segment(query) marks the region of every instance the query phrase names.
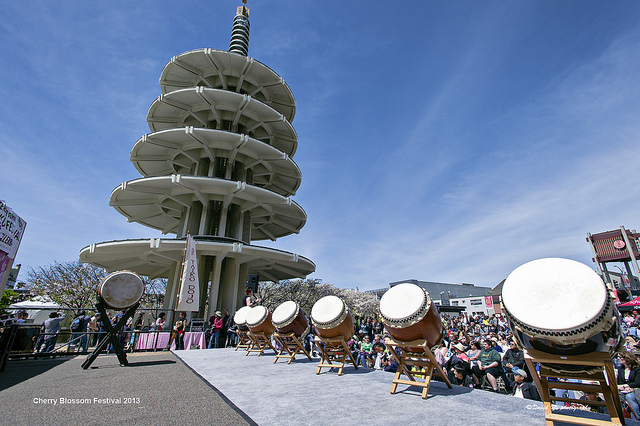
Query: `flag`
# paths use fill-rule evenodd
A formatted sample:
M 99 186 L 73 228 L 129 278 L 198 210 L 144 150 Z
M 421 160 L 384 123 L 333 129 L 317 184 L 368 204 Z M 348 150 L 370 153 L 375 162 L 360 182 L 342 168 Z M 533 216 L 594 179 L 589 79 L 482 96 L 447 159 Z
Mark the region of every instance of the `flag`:
M 199 297 L 200 289 L 198 277 L 196 250 L 196 245 L 192 236 L 188 234 L 186 244 L 185 259 L 184 259 L 182 275 L 180 282 L 180 289 L 178 303 L 176 311 L 194 312 L 199 311 Z

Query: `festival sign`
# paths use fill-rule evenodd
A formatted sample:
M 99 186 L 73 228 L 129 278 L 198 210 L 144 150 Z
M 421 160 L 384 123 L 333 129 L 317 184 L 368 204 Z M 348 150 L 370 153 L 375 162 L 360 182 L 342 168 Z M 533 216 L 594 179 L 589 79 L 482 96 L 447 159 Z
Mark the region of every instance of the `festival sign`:
M 12 262 L 15 257 L 26 227 L 26 222 L 16 214 L 13 211 L 3 200 L 0 200 L 0 287 L 4 284 L 5 277 Z

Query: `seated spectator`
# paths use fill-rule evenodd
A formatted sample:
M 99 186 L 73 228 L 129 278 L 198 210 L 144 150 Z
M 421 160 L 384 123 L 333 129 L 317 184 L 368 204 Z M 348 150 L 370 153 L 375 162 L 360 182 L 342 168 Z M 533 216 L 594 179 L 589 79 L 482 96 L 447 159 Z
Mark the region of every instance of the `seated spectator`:
M 384 367 L 383 363 L 389 360 L 388 356 L 385 353 L 385 348 L 382 343 L 378 342 L 373 345 L 373 353 L 375 353 L 373 360 L 373 368 L 377 370 L 382 370 Z
M 628 336 L 625 338 L 625 342 L 624 346 L 627 351 L 632 351 L 637 349 L 637 345 L 638 343 L 632 336 Z
M 487 339 L 483 343 L 483 348 L 480 353 L 479 358 L 479 366 L 473 366 L 473 372 L 478 382 L 479 382 L 482 377 L 486 376 L 494 392 L 498 392 L 497 377 L 502 376 L 503 372 L 501 365 L 501 358 L 499 353 L 493 349 L 493 342 Z
M 367 367 L 367 361 L 369 357 L 369 354 L 372 349 L 373 345 L 369 341 L 369 335 L 364 335 L 363 339 L 358 356 L 356 360 L 356 365 L 360 365 L 361 362 L 363 367 Z
M 511 395 L 516 397 L 533 400 L 542 401 L 538 393 L 536 386 L 531 382 L 524 382 L 527 377 L 527 373 L 523 370 L 519 368 L 515 367 L 512 370 L 514 374 L 514 380 L 513 389 Z
M 640 413 L 640 407 L 634 391 L 640 388 L 640 365 L 636 356 L 632 353 L 628 351 L 622 351 L 619 355 L 619 359 L 622 367 L 624 367 L 618 371 L 617 383 L 620 391 L 626 401 L 636 414 Z
M 381 344 L 384 349 L 386 350 L 386 346 L 382 340 L 380 334 L 375 334 L 374 337 L 372 344 L 374 346 L 377 344 Z M 372 356 L 376 354 L 372 353 Z
M 509 349 L 505 353 L 502 359 L 503 368 L 505 372 L 503 378 L 505 381 L 505 385 L 507 389 L 511 389 L 511 383 L 514 379 L 514 374 L 512 370 L 514 367 L 524 369 L 525 364 L 523 351 L 518 348 L 516 342 L 512 340 L 509 343 Z
M 602 405 L 592 405 L 587 402 L 583 406 L 585 410 L 587 410 L 598 413 L 604 414 L 608 414 L 608 410 L 606 406 Z M 604 402 L 603 398 L 600 398 L 598 394 L 594 392 L 584 392 L 583 396 L 578 399 L 588 401 L 593 401 Z
M 457 385 L 465 387 L 473 387 L 473 381 L 471 375 L 467 373 L 464 367 L 460 366 L 461 365 L 457 365 L 452 369 L 452 373 L 449 376 L 449 380 L 453 385 Z
M 465 374 L 471 374 L 471 368 L 468 356 L 464 351 L 464 347 L 461 343 L 457 343 L 451 346 L 454 349 L 455 353 L 450 357 L 445 366 L 449 376 L 453 376 L 455 367 L 459 367 L 464 370 Z

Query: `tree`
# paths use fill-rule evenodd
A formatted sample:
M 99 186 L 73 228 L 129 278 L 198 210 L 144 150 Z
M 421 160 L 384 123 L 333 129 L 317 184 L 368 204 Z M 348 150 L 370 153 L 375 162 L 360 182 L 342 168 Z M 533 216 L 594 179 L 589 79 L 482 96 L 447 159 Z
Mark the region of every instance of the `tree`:
M 56 262 L 52 265 L 28 270 L 26 283 L 33 294 L 47 297 L 61 306 L 79 311 L 93 305 L 96 298 L 97 287 L 108 273 L 103 269 L 90 264 L 82 264 L 76 261 L 60 263 Z
M 0 314 L 6 313 L 6 308 L 10 305 L 18 301 L 20 296 L 18 292 L 8 289 L 2 293 L 2 297 L 0 299 Z
M 27 284 L 33 295 L 45 296 L 65 308 L 70 308 L 77 312 L 81 310 L 92 309 L 96 300 L 97 288 L 108 274 L 105 269 L 89 264 L 81 264 L 78 260 L 61 263 L 56 262 L 52 265 L 29 270 L 27 274 Z M 166 289 L 166 280 L 141 277 L 145 288 L 145 293 L 141 301 L 141 307 L 156 308 L 161 307 Z
M 313 306 L 320 298 L 330 295 L 334 295 L 344 300 L 352 314 L 363 317 L 370 316 L 377 316 L 379 313 L 379 305 L 377 297 L 373 294 L 351 289 L 342 289 L 330 284 L 323 284 L 320 279 L 299 279 L 297 280 L 286 280 L 275 282 L 271 282 L 261 283 L 258 292 L 258 297 L 263 299 L 263 305 L 272 311 L 279 305 L 284 302 L 290 300 L 295 301 L 309 316 Z

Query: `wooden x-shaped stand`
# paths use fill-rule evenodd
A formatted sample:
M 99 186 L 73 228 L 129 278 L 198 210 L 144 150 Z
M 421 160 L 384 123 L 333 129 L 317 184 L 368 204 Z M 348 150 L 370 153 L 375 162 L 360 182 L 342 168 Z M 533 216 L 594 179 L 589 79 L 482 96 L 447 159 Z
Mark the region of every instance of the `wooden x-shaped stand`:
M 248 335 L 248 331 L 245 331 L 237 330 L 238 343 L 235 349 L 236 352 L 239 349 L 243 349 L 248 350 L 251 348 L 252 342 Z
M 354 359 L 343 336 L 332 338 L 324 338 L 320 336 L 315 336 L 315 342 L 321 354 L 321 359 L 317 369 L 316 374 L 320 374 L 321 368 L 338 368 L 338 375 L 342 375 L 343 369 L 346 363 L 352 363 L 357 371 L 358 367 Z M 331 359 L 332 358 L 338 363 L 332 364 Z
M 274 363 L 278 361 L 279 358 L 289 359 L 288 364 L 290 364 L 295 358 L 295 354 L 302 354 L 306 356 L 311 360 L 312 360 L 311 356 L 306 350 L 300 341 L 296 336 L 294 332 L 282 334 L 276 332 L 274 335 L 274 339 L 280 344 L 281 348 L 277 354 Z M 287 355 L 282 354 L 286 351 Z
M 436 361 L 434 356 L 427 344 L 427 340 L 423 339 L 405 342 L 386 338 L 385 343 L 390 350 L 389 351 L 396 360 L 398 364 L 398 368 L 392 383 L 390 394 L 395 394 L 398 384 L 412 385 L 422 387 L 422 398 L 426 399 L 428 395 L 428 391 L 432 377 L 437 376 L 441 378 L 446 383 L 449 388 L 453 388 L 447 375 Z M 412 372 L 409 367 L 413 366 L 426 369 L 424 373 L 420 372 Z M 425 376 L 424 382 L 416 380 L 416 376 Z M 406 380 L 399 379 L 403 373 L 410 379 Z M 397 347 L 399 354 L 395 351 Z
M 108 320 L 108 316 L 106 311 L 106 307 L 100 300 L 95 305 L 103 320 L 103 325 L 107 332 L 107 334 L 99 343 L 94 350 L 92 354 L 90 354 L 82 365 L 82 368 L 86 370 L 95 360 L 99 355 L 102 350 L 106 347 L 108 343 L 112 344 L 114 351 L 118 357 L 121 366 L 125 366 L 128 365 L 127 357 L 121 345 L 117 334 L 126 323 L 128 319 L 132 317 L 139 306 L 139 303 L 137 303 L 126 310 L 118 322 L 113 327 Z
M 556 355 L 532 349 L 525 349 L 525 361 L 539 392 L 544 405 L 545 417 L 548 426 L 553 426 L 555 421 L 585 425 L 624 424 L 624 418 L 617 385 L 615 371 L 609 352 L 596 352 L 580 355 Z M 584 400 L 551 396 L 550 389 L 561 389 L 588 392 L 603 393 L 605 402 L 589 401 L 589 405 L 606 405 L 611 421 L 605 421 L 571 416 L 552 412 L 552 405 L 553 401 L 567 402 L 577 404 L 585 404 Z M 555 379 L 560 378 L 577 379 L 589 382 L 593 384 L 549 380 L 549 378 Z M 567 370 L 582 370 L 575 373 L 561 372 L 564 366 Z M 538 376 L 534 363 L 540 363 L 540 370 Z
M 258 352 L 258 357 L 263 354 L 265 349 L 270 348 L 277 354 L 278 352 L 273 346 L 270 341 L 269 336 L 264 333 L 265 332 L 255 333 L 249 331 L 247 334 L 252 342 L 251 346 L 247 349 L 246 356 L 253 352 Z

